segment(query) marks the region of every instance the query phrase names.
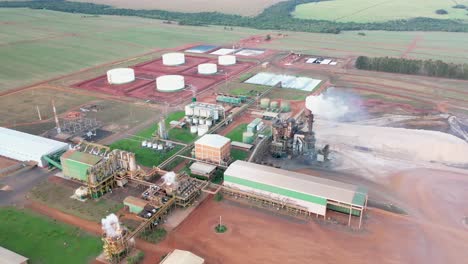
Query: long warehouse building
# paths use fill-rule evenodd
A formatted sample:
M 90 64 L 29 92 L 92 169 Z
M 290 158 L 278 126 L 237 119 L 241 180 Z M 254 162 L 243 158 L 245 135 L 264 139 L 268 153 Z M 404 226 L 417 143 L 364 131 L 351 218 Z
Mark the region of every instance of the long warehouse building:
M 20 161 L 36 161 L 40 167 L 45 167 L 49 164 L 44 158 L 44 156 L 53 154 L 62 151 L 66 151 L 70 146 L 66 143 L 30 134 L 2 127 L 0 127 L 0 155 L 3 156 Z
M 230 165 L 224 174 L 224 186 L 257 195 L 261 195 L 275 200 L 286 201 L 290 204 L 296 205 L 306 209 L 311 213 L 326 217 L 327 209 L 348 214 L 350 219 L 347 225 L 350 225 L 351 215 L 358 216 L 360 219 L 359 227 L 361 225 L 362 213 L 366 209 L 368 196 L 367 190 L 361 187 L 290 171 L 238 160 Z

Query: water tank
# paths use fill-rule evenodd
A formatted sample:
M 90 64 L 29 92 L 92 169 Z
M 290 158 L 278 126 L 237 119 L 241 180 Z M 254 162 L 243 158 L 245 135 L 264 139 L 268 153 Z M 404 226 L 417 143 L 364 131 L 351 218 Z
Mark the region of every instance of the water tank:
M 280 106 L 281 111 L 284 112 L 290 112 L 291 110 L 291 105 L 289 101 L 283 100 L 282 99 Z
M 174 92 L 185 88 L 185 83 L 184 76 L 178 75 L 163 75 L 165 76 L 161 76 L 156 79 L 156 89 L 161 92 Z
M 223 66 L 227 66 L 236 64 L 236 57 L 233 55 L 223 55 L 218 57 L 218 64 Z
M 207 133 L 209 129 L 210 128 L 206 125 L 199 125 L 198 128 L 198 136 L 201 136 Z
M 203 118 L 199 118 L 199 124 L 201 125 L 205 124 L 205 119 Z
M 147 141 L 142 141 L 141 145 L 142 147 L 146 147 L 147 145 Z
M 170 66 L 174 66 L 181 65 L 185 63 L 185 56 L 183 53 L 175 52 L 173 53 L 167 53 L 162 55 L 162 57 L 163 65 Z
M 262 98 L 260 101 L 260 107 L 263 109 L 265 109 L 269 107 L 270 103 L 270 99 L 268 98 Z
M 277 101 L 271 101 L 270 106 L 271 109 L 278 109 L 279 105 L 279 102 Z
M 192 125 L 190 128 L 190 132 L 193 134 L 197 133 L 198 130 L 196 125 Z
M 252 144 L 254 140 L 254 133 L 250 132 L 244 132 L 243 135 L 243 143 L 250 144 Z
M 135 79 L 135 74 L 133 69 L 129 68 L 115 68 L 117 69 L 112 69 L 108 71 L 107 72 L 107 79 L 109 84 L 123 84 L 133 82 Z
M 158 150 L 163 150 L 164 147 L 163 144 L 159 144 L 157 147 Z
M 153 144 L 152 142 L 147 142 L 147 145 L 145 145 L 149 148 L 152 148 Z
M 203 63 L 198 65 L 198 73 L 201 74 L 207 75 L 214 74 L 217 72 L 217 65 L 213 63 Z
M 193 108 L 191 104 L 187 105 L 185 107 L 185 115 L 188 116 L 192 116 L 193 114 Z
M 211 119 L 206 119 L 206 125 L 210 127 L 213 125 L 213 120 Z
M 152 148 L 154 149 L 158 149 L 158 144 L 156 143 L 154 143 Z
M 219 120 L 219 111 L 218 110 L 214 110 L 213 113 L 213 118 L 215 121 Z
M 193 117 L 192 121 L 194 125 L 195 124 L 198 124 L 198 117 Z

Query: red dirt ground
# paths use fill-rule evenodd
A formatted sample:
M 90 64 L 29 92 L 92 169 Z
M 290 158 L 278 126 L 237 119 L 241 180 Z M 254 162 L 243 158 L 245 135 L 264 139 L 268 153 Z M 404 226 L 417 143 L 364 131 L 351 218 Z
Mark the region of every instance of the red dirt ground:
M 18 163 L 19 162 L 2 156 L 0 156 L 0 169 L 10 167 L 8 166 L 12 166 Z
M 238 61 L 237 65 L 227 66 L 218 66 L 219 73 L 214 75 L 201 75 L 197 73 L 197 65 L 203 63 L 216 63 L 217 59 L 196 56 L 186 55 L 186 64 L 179 66 L 171 67 L 162 65 L 162 59 L 158 59 L 140 64 L 133 67 L 135 70 L 136 80 L 132 83 L 120 85 L 112 85 L 108 84 L 106 74 L 96 78 L 75 84 L 75 88 L 83 89 L 118 96 L 123 96 L 155 101 L 156 102 L 166 102 L 172 105 L 177 104 L 189 99 L 193 95 L 193 91 L 199 93 L 225 80 L 237 75 L 254 66 L 255 64 L 251 62 Z M 168 74 L 179 74 L 184 76 L 187 88 L 181 91 L 171 93 L 167 93 L 156 91 L 155 80 L 157 77 Z

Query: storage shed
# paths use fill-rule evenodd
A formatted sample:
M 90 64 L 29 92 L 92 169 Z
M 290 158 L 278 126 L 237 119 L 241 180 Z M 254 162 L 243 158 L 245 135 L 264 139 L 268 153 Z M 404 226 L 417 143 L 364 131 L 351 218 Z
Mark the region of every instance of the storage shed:
M 75 179 L 81 181 L 87 181 L 88 169 L 92 167 L 101 161 L 101 157 L 86 153 L 73 150 L 69 150 L 60 157 L 61 162 L 63 170 L 64 177 Z
M 6 128 L 0 126 L 0 156 L 5 156 L 5 157 L 20 161 L 36 161 L 40 167 L 45 167 L 49 164 L 43 157 L 46 155 L 51 155 L 60 151 L 66 151 L 70 146 L 66 143 L 42 137 Z
M 28 258 L 25 257 L 7 249 L 0 246 L 0 264 L 27 264 L 28 262 Z

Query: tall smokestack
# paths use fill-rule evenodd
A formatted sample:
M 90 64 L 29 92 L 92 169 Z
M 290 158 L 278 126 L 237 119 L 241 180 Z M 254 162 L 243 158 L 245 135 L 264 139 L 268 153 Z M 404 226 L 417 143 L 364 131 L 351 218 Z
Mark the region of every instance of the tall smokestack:
M 55 101 L 52 101 L 53 111 L 56 125 L 57 133 L 59 134 L 61 133 L 61 129 L 60 127 L 58 118 L 55 105 L 54 102 Z
M 307 125 L 308 133 L 310 133 L 310 135 L 313 131 L 314 116 L 311 110 L 310 110 L 306 108 L 305 110 L 305 114 L 307 121 Z

